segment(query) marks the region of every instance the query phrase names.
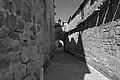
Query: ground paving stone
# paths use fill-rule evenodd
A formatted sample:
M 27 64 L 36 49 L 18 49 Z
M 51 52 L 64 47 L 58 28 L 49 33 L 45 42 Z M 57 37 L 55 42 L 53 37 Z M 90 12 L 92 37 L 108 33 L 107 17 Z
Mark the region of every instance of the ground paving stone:
M 62 51 L 62 49 L 58 49 L 60 50 L 56 50 L 55 53 L 55 54 L 52 60 L 51 59 L 51 64 L 47 69 L 44 74 L 44 80 L 111 80 L 109 79 L 98 71 L 91 66 L 81 61 L 77 58 L 76 58 L 73 56 L 69 54 Z

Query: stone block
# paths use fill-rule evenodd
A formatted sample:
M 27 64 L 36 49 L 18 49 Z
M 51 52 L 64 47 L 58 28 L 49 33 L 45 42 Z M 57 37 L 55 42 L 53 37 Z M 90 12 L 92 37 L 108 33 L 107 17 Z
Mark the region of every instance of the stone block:
M 39 69 L 34 72 L 34 77 L 35 75 L 36 80 L 40 80 L 41 71 L 43 70 Z
M 109 64 L 112 65 L 116 66 L 120 66 L 120 60 L 115 57 L 111 56 L 109 56 Z
M 10 30 L 8 33 L 8 37 L 14 40 L 20 40 L 20 35 L 19 34 L 14 32 Z
M 112 72 L 116 72 L 117 71 L 117 67 L 112 65 L 109 66 L 109 67 Z
M 33 46 L 29 46 L 27 47 L 23 47 L 23 48 L 22 52 L 21 57 L 24 63 L 25 62 L 29 62 L 30 60 L 30 62 L 37 59 L 37 49 Z
M 109 71 L 108 76 L 111 76 L 109 77 L 113 80 L 120 80 L 120 76 L 116 73 L 114 72 L 110 72 Z
M 4 24 L 5 18 L 4 13 L 0 11 L 0 27 Z
M 115 35 L 115 34 L 114 30 L 110 30 L 108 35 L 110 39 L 111 37 L 113 39 Z
M 35 40 L 36 38 L 36 36 L 34 35 L 30 35 L 30 39 L 32 40 Z
M 98 57 L 100 58 L 98 60 L 103 64 L 109 64 L 108 55 L 101 54 L 100 53 Z
M 37 65 L 39 65 L 34 61 L 29 63 L 26 65 L 27 70 L 27 74 L 34 74 L 35 70 L 37 69 Z
M 36 29 L 37 31 L 36 27 L 37 29 L 36 25 L 32 25 L 32 27 L 30 29 L 31 31 L 36 33 Z
M 5 19 L 6 27 L 13 30 L 16 26 L 17 25 L 16 22 L 16 16 L 13 14 L 9 15 L 8 14 L 6 18 Z
M 22 17 L 25 22 L 31 22 L 31 12 L 30 12 L 26 10 L 27 11 L 23 11 L 22 13 Z
M 10 39 L 8 39 L 4 41 L 4 53 L 7 54 L 9 53 L 7 52 L 17 52 L 19 49 L 17 44 L 16 46 L 14 42 L 12 43 Z
M 115 42 L 119 47 L 120 45 L 120 38 L 116 38 L 115 41 Z
M 29 52 L 29 49 L 25 47 L 24 47 L 22 51 L 21 57 L 23 62 L 27 62 L 30 58 L 30 55 L 33 53 L 31 52 L 32 48 Z
M 33 34 L 31 30 L 30 29 L 32 25 L 32 23 L 26 23 L 24 29 L 24 35 L 23 33 L 22 38 L 28 40 L 28 43 L 30 39 L 30 35 L 32 35 Z
M 19 33 L 23 33 L 23 31 L 25 23 L 23 21 L 19 20 L 17 25 L 14 31 Z
M 1 57 L 0 60 L 0 71 L 9 67 L 10 65 L 10 59 L 7 57 Z
M 108 39 L 109 38 L 108 34 L 109 36 L 109 32 L 103 32 L 101 35 L 102 38 L 104 39 Z
M 43 33 L 41 32 L 38 36 L 37 34 L 36 40 L 37 44 L 42 44 L 40 45 L 44 44 L 44 40 L 45 41 Z
M 120 26 L 116 26 L 118 27 L 115 27 L 115 33 L 116 35 L 120 35 Z
M 7 30 L 2 29 L 0 32 L 0 39 L 6 39 L 7 37 Z
M 104 73 L 104 74 L 109 75 L 110 71 L 111 72 L 109 68 L 103 67 L 102 66 L 100 70 Z
M 10 72 L 5 73 L 7 74 L 2 75 L 2 78 L 1 76 L 0 80 L 14 80 L 14 73 Z
M 16 10 L 16 15 L 19 16 L 21 15 L 21 10 L 19 9 L 20 10 Z
M 109 50 L 109 55 L 112 56 L 117 57 L 116 51 L 112 50 Z
M 16 63 L 15 62 L 12 66 L 12 68 L 14 71 L 15 80 L 18 80 L 23 77 L 26 76 L 26 66 L 20 62 Z
M 8 54 L 10 58 L 11 64 L 18 63 L 16 62 L 21 62 L 21 56 L 17 53 L 13 52 L 9 52 Z
M 16 2 L 17 7 L 16 5 L 16 11 L 15 11 L 17 16 L 21 16 L 22 12 L 22 7 L 23 7 L 20 1 Z
M 5 0 L 5 9 L 8 9 L 11 13 L 13 10 L 12 11 L 13 6 L 13 2 L 9 0 Z
M 0 54 L 4 53 L 4 47 L 2 46 L 4 46 L 2 41 L 0 39 Z

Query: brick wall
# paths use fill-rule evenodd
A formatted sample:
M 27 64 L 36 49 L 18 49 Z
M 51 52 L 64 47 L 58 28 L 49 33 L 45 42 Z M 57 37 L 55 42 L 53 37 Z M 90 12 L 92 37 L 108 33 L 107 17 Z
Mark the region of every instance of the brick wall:
M 54 49 L 54 27 L 53 29 L 54 23 L 54 10 L 53 1 L 51 0 L 0 0 L 0 80 L 42 80 L 43 76 L 43 64 L 49 59 L 52 54 L 52 52 Z
M 82 8 L 80 12 L 77 16 L 76 14 L 75 18 L 69 23 L 68 28 L 69 32 L 66 33 L 65 50 L 66 51 L 71 53 L 82 60 L 85 58 L 85 62 L 86 62 L 91 65 L 104 74 L 113 80 L 120 80 L 120 22 L 119 17 L 120 11 L 120 4 L 119 0 L 84 0 L 84 4 L 86 2 L 83 9 Z M 81 15 L 81 13 L 82 12 L 85 14 Z M 83 3 L 82 5 L 83 7 Z

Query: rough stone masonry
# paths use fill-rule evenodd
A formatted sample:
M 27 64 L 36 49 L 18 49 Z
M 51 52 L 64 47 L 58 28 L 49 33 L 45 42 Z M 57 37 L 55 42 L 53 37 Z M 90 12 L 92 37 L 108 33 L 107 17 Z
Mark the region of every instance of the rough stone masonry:
M 84 0 L 83 2 L 75 13 L 76 16 L 73 17 L 69 24 L 68 29 L 69 31 L 67 35 L 67 38 L 71 37 L 74 42 L 70 41 L 70 39 L 66 39 L 65 46 L 65 50 L 72 53 L 78 57 L 83 56 L 85 56 L 86 60 L 86 62 L 94 67 L 113 80 L 120 80 L 120 0 Z M 77 39 L 78 41 L 78 43 L 74 43 L 76 42 Z M 76 34 L 77 32 L 80 34 Z M 76 35 L 72 36 L 74 34 Z M 82 48 L 83 46 L 83 50 Z
M 53 0 L 0 0 L 0 80 L 42 80 L 43 74 L 42 76 L 43 71 L 43 67 L 44 67 L 46 63 L 50 58 L 54 49 L 54 5 Z

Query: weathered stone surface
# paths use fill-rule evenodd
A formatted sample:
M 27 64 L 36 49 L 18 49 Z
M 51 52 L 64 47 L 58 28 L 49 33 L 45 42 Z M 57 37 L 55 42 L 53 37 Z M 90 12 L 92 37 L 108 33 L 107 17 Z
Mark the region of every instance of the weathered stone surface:
M 0 57 L 0 80 L 41 80 L 43 76 L 41 73 L 43 73 L 43 71 L 41 68 L 46 61 L 50 59 L 50 55 L 54 49 L 55 48 L 51 48 L 54 46 L 54 9 L 52 0 L 44 0 L 46 1 L 40 0 L 1 0 L 0 3 L 0 8 L 1 6 L 0 13 Z M 50 28 L 51 30 L 51 31 L 49 30 Z M 38 48 L 41 47 L 41 49 Z
M 26 67 L 23 63 L 22 65 L 19 61 L 19 63 L 16 63 L 12 65 L 12 69 L 15 71 L 14 76 L 15 76 L 15 80 L 19 79 L 25 76 L 26 76 Z
M 91 63 L 93 65 L 98 68 L 106 74 L 110 76 L 110 77 L 114 79 L 118 79 L 119 80 L 118 77 L 119 73 L 117 71 L 117 67 L 120 66 L 119 58 L 117 58 L 117 57 L 119 53 L 119 45 L 116 44 L 119 43 L 119 37 L 114 37 L 119 34 L 115 34 L 116 32 L 115 26 L 119 24 L 120 24 L 119 22 L 115 23 L 117 22 L 112 22 L 108 24 L 102 26 L 102 25 L 95 28 L 88 28 L 88 29 L 83 31 L 82 36 L 82 40 L 83 42 L 84 54 L 87 55 L 85 56 L 96 60 L 100 63 L 95 63 L 97 62 L 93 61 L 88 60 L 87 62 Z M 74 52 L 76 51 L 72 48 L 75 44 L 76 43 L 70 44 L 69 42 L 69 47 L 67 44 L 66 50 L 70 52 Z M 109 71 L 115 72 L 116 73 L 112 75 L 112 73 L 109 74 Z M 97 66 L 100 64 L 105 65 L 103 66 Z M 82 45 L 81 46 L 82 48 Z
M 5 18 L 4 13 L 0 11 L 0 27 L 4 24 Z
M 5 4 L 5 9 L 8 9 L 11 13 L 12 11 L 12 7 L 13 3 L 9 0 L 4 0 Z
M 111 76 L 111 79 L 116 80 L 120 80 L 119 74 L 118 76 L 117 74 L 113 72 L 109 72 L 108 75 Z
M 34 35 L 32 35 L 30 36 L 31 40 L 35 40 L 36 38 L 36 36 Z
M 16 23 L 16 16 L 13 14 L 9 15 L 8 14 L 5 20 L 6 26 L 6 27 L 10 29 L 14 29 L 15 28 L 17 24 Z
M 16 6 L 16 14 L 17 16 L 21 16 L 22 12 L 22 8 L 21 10 L 22 6 L 22 5 L 19 0 L 18 3 L 16 0 L 16 5 L 20 5 L 18 6 Z
M 116 58 L 112 56 L 110 56 L 109 59 L 109 63 L 112 65 L 116 66 L 120 66 L 120 64 L 118 63 L 120 63 L 119 59 Z
M 4 41 L 4 49 L 3 49 L 5 54 L 8 54 L 8 52 L 17 52 L 19 50 L 18 43 L 17 41 L 13 41 L 9 39 L 8 39 Z
M 22 14 L 22 17 L 25 22 L 31 22 L 31 13 L 26 11 L 25 13 L 25 10 Z
M 27 69 L 27 74 L 34 74 L 36 70 L 38 67 L 37 65 L 39 64 L 36 64 L 36 62 L 29 62 L 26 67 Z M 39 67 L 40 67 L 41 66 L 39 66 Z M 39 70 L 39 72 L 40 72 L 40 71 Z
M 29 29 L 34 33 L 36 33 L 36 29 L 37 30 L 35 25 L 31 25 L 33 26 Z
M 4 53 L 4 49 L 2 41 L 0 39 L 0 54 Z
M 112 65 L 110 65 L 110 69 L 112 72 L 116 72 L 117 71 L 117 67 Z
M 0 67 L 0 71 L 9 67 L 10 63 L 10 59 L 7 57 L 5 57 L 1 55 L 0 62 L 1 66 Z
M 18 53 L 14 52 L 9 52 L 10 60 L 12 65 L 13 64 L 19 62 L 21 62 L 21 60 L 22 62 L 21 57 Z
M 37 24 L 37 32 L 40 32 L 40 28 L 41 29 L 39 24 L 38 26 Z
M 23 31 L 25 23 L 23 21 L 19 20 L 18 23 L 18 24 L 15 29 L 15 32 L 22 33 L 23 33 Z
M 7 32 L 8 34 L 7 30 L 3 29 L 0 31 L 0 39 L 6 39 L 7 37 Z
M 36 55 L 35 57 L 36 53 L 33 52 L 33 50 L 32 46 L 27 46 L 29 47 L 24 47 L 22 51 L 23 51 L 21 55 L 21 57 L 23 61 L 24 62 L 26 62 L 29 61 L 31 58 L 32 60 L 35 59 Z
M 14 77 L 14 73 L 5 73 L 7 74 L 3 76 L 2 79 L 3 80 L 15 80 Z
M 19 40 L 20 38 L 19 34 L 14 32 L 15 31 L 9 31 L 8 33 L 8 37 L 14 40 Z
M 120 35 L 120 25 L 116 25 L 118 26 L 115 26 L 115 33 L 116 35 Z

